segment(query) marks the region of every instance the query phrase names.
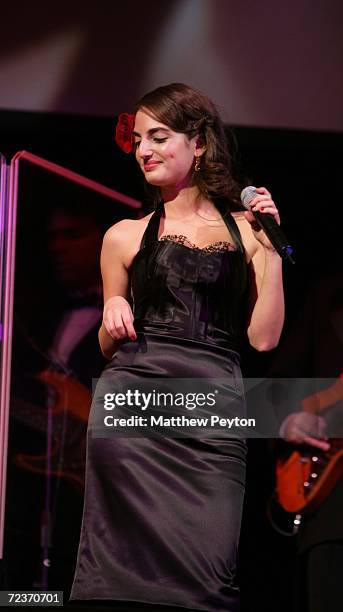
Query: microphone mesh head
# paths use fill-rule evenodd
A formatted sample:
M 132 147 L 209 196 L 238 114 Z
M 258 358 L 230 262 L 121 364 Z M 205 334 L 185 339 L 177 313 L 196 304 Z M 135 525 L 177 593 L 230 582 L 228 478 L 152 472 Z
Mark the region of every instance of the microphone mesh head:
M 251 210 L 249 205 L 251 201 L 258 193 L 255 187 L 253 186 L 247 186 L 242 190 L 241 195 L 241 200 L 243 207 L 247 209 L 247 210 Z

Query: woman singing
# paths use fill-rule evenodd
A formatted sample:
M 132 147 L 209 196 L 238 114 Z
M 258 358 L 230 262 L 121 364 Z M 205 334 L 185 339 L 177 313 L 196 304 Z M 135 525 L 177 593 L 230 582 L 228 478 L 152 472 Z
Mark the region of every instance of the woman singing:
M 169 84 L 146 94 L 138 103 L 132 121 L 132 148 L 152 194 L 155 211 L 139 220 L 122 220 L 109 229 L 104 238 L 101 261 L 104 289 L 104 314 L 99 339 L 103 354 L 110 360 L 99 381 L 109 384 L 113 393 L 158 379 L 224 380 L 238 410 L 243 406 L 239 350 L 245 336 L 257 351 L 266 351 L 277 346 L 283 325 L 284 315 L 281 259 L 262 230 L 256 226 L 252 212 L 241 212 L 238 187 L 231 174 L 230 155 L 221 120 L 213 103 L 201 93 L 184 84 Z M 237 611 L 239 603 L 235 569 L 244 491 L 246 445 L 239 436 L 226 435 L 178 436 L 97 437 L 94 433 L 102 409 L 99 394 L 96 390 L 89 421 L 85 503 L 78 558 L 71 599 L 111 605 L 115 609 Z M 279 224 L 277 208 L 266 188 L 260 187 L 251 203 L 251 210 L 273 215 Z

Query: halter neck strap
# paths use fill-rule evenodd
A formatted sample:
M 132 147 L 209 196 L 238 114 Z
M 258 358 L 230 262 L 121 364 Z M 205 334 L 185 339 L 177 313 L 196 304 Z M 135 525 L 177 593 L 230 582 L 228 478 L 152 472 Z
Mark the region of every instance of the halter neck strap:
M 157 241 L 161 215 L 164 210 L 164 202 L 161 200 L 157 206 L 148 223 L 143 235 L 141 242 L 140 249 L 152 244 L 153 242 Z
M 245 251 L 239 228 L 235 219 L 232 214 L 228 210 L 226 213 L 222 214 L 220 210 L 219 211 L 226 225 L 238 251 L 244 253 Z

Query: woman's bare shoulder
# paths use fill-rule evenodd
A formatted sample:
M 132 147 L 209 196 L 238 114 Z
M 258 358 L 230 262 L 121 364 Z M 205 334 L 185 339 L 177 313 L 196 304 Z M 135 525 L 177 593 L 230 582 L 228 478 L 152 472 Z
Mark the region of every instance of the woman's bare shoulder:
M 144 232 L 153 213 L 153 212 L 139 219 L 124 219 L 111 226 L 107 231 L 104 237 L 103 247 L 105 252 L 109 254 L 110 258 L 116 256 L 123 264 L 128 271 L 138 251 L 139 251 Z
M 257 249 L 259 244 L 254 235 L 252 229 L 251 225 L 244 215 L 244 211 L 238 211 L 232 213 L 240 231 L 242 239 L 247 255 L 247 261 L 249 262 L 255 253 Z
M 241 221 L 245 219 L 244 212 L 245 211 L 233 211 L 235 212 L 231 212 L 231 214 L 234 218 L 237 221 Z
M 111 226 L 105 233 L 104 240 L 111 243 L 120 244 L 127 242 L 131 242 L 135 238 L 145 231 L 145 229 L 153 213 L 153 212 L 139 219 L 123 219 Z
M 231 213 L 238 226 L 241 233 L 245 234 L 250 232 L 250 223 L 249 223 L 244 215 L 244 211 L 237 211 L 239 212 L 235 212 Z

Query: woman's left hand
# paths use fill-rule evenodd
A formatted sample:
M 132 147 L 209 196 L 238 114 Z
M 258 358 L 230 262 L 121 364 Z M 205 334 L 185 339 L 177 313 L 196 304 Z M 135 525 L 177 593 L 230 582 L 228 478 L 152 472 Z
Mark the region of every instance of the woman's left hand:
M 262 214 L 267 213 L 273 215 L 276 222 L 280 225 L 280 219 L 277 207 L 276 206 L 269 191 L 265 187 L 255 188 L 259 195 L 253 198 L 250 203 L 251 212 L 247 210 L 244 214 L 245 217 L 251 225 L 255 237 L 267 250 L 276 251 L 261 227 L 258 224 L 253 214 L 254 210 Z

